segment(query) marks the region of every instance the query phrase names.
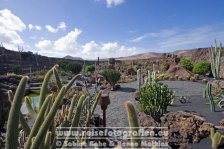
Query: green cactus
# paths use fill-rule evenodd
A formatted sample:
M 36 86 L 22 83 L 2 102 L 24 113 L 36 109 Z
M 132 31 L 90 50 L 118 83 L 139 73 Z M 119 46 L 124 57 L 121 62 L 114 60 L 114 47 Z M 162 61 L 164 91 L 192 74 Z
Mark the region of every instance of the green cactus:
M 219 132 L 215 132 L 215 129 L 213 128 L 210 129 L 210 134 L 212 142 L 212 148 L 214 149 L 218 149 L 222 144 L 223 146 L 224 140 L 224 136 Z
M 53 73 L 55 77 L 58 88 L 61 89 L 62 88 L 62 84 L 60 78 L 56 69 L 55 67 L 53 70 Z
M 34 142 L 32 144 L 31 149 L 37 149 L 39 148 L 39 144 L 41 144 L 43 140 L 43 138 L 46 134 L 48 129 L 49 129 L 51 123 L 54 118 L 55 114 L 56 114 L 59 107 L 61 103 L 63 97 L 65 93 L 65 87 L 62 87 L 53 104 L 51 109 L 49 113 L 45 119 L 38 132 L 36 136 L 36 138 Z
M 43 149 L 49 149 L 51 144 L 51 137 L 52 133 L 51 132 L 47 132 L 47 136 L 46 136 Z
M 131 141 L 133 146 L 131 147 L 134 148 L 140 148 L 141 146 L 141 139 L 136 138 L 134 137 L 137 137 L 132 134 L 136 132 L 139 134 L 139 126 L 138 119 L 135 109 L 133 105 L 130 101 L 126 101 L 125 104 L 125 108 L 127 112 L 128 116 L 128 120 L 131 133 Z M 137 146 L 136 146 L 133 144 L 137 144 Z
M 220 43 L 220 47 L 217 46 L 217 43 L 215 39 L 215 47 L 210 46 L 212 47 L 209 50 L 209 54 L 211 65 L 211 67 L 212 73 L 215 79 L 220 79 L 220 68 L 221 62 L 220 64 L 221 60 L 221 51 L 223 47 L 222 48 L 222 43 Z
M 215 105 L 214 98 L 212 94 L 212 85 L 209 81 L 206 86 L 206 91 L 205 91 L 207 99 L 209 100 L 211 112 L 214 112 L 215 110 Z
M 53 73 L 54 66 L 53 68 L 49 70 L 45 76 L 42 86 L 40 90 L 39 106 L 39 111 L 41 109 L 42 105 L 43 104 L 45 99 L 47 95 L 48 88 L 46 87 L 48 87 L 48 83 Z
M 75 76 L 74 76 L 66 86 L 65 92 L 67 92 L 72 86 L 75 81 L 81 77 L 81 75 L 79 74 Z
M 27 96 L 25 98 L 26 109 L 27 108 L 29 114 L 32 118 L 36 119 L 37 115 L 37 114 L 34 109 L 33 109 L 31 104 L 30 103 L 31 99 Z
M 71 102 L 71 104 L 69 110 L 68 116 L 68 120 L 71 121 L 72 117 L 72 116 L 76 102 L 78 98 L 78 96 L 79 95 L 75 94 L 72 99 Z
M 146 113 L 150 115 L 154 118 L 159 121 L 160 116 L 161 116 L 167 111 L 167 107 L 172 103 L 174 96 L 173 91 L 170 90 L 167 85 L 164 85 L 161 83 L 152 82 L 147 84 L 143 87 L 141 89 L 139 93 L 139 103 L 142 110 Z
M 24 131 L 26 136 L 29 135 L 30 131 L 30 128 L 27 123 L 24 117 L 23 116 L 23 115 L 20 110 L 20 116 L 19 117 L 21 125 Z M 12 91 L 10 89 L 8 92 L 8 97 L 10 102 L 12 103 L 13 101 L 13 97 L 14 99 Z
M 26 76 L 21 79 L 21 80 L 16 91 L 12 104 L 9 114 L 8 122 L 7 125 L 6 142 L 6 149 L 17 149 L 18 145 L 18 139 L 19 131 L 18 129 L 19 125 L 20 109 L 22 105 L 22 101 L 25 91 L 26 86 L 28 79 L 28 77 Z
M 85 105 L 86 99 L 87 98 L 89 97 L 86 97 L 85 99 L 85 95 L 82 95 L 79 99 L 77 106 L 77 107 L 74 118 L 73 118 L 69 132 L 73 131 L 72 130 L 72 128 L 77 127 L 78 127 L 78 125 L 81 115 L 83 108 L 84 103 Z M 71 138 L 70 140 L 68 135 L 65 140 L 65 142 L 67 142 L 71 141 Z M 66 146 L 64 146 L 65 144 L 63 146 L 62 148 L 66 148 Z
M 44 102 L 43 105 L 38 114 L 34 124 L 33 125 L 30 133 L 25 146 L 25 149 L 30 149 L 30 147 L 32 143 L 32 139 L 38 132 L 38 131 L 42 124 L 44 120 L 44 115 L 50 101 L 52 97 L 52 95 L 48 95 L 48 96 Z

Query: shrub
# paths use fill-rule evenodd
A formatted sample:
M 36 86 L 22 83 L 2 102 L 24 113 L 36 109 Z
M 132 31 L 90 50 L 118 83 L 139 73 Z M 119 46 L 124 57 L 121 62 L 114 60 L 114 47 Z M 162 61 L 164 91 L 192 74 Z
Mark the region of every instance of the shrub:
M 18 65 L 14 64 L 10 65 L 10 66 L 12 70 L 12 72 L 15 72 L 13 73 L 18 74 L 22 72 L 22 67 Z
M 197 74 L 204 75 L 210 71 L 211 67 L 210 63 L 203 61 L 201 62 L 200 62 L 196 64 L 195 65 L 193 69 L 193 73 Z
M 81 73 L 79 72 L 82 70 L 82 66 L 80 64 L 72 62 L 69 62 L 66 68 L 66 71 L 70 71 L 75 74 Z
M 182 67 L 190 71 L 192 71 L 193 67 L 193 63 L 192 65 L 191 60 L 190 58 L 183 58 L 182 60 L 181 58 L 180 64 Z
M 168 70 L 169 66 L 167 65 L 165 65 L 161 64 L 160 67 L 160 71 L 162 72 L 166 72 Z
M 105 79 L 108 83 L 109 82 L 112 87 L 114 87 L 114 86 L 119 80 L 121 76 L 120 72 L 119 72 L 115 70 L 104 70 L 101 74 Z
M 95 71 L 95 67 L 93 65 L 89 65 L 85 67 L 85 71 L 90 72 L 94 72 Z
M 167 111 L 167 108 L 171 103 L 174 97 L 173 91 L 169 90 L 170 89 L 166 86 L 168 85 L 164 85 L 161 83 L 148 83 L 148 84 L 140 89 L 139 98 L 140 107 L 145 113 L 150 115 L 157 120 Z
M 82 69 L 82 65 L 78 63 L 72 62 L 65 60 L 60 60 L 58 63 L 61 69 L 67 72 L 71 72 L 75 74 L 81 73 L 80 72 Z

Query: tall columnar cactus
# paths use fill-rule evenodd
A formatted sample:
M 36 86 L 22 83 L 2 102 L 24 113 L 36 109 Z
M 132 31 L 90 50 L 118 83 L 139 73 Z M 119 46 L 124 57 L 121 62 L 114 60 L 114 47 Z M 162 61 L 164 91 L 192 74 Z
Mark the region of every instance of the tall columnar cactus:
M 35 121 L 33 125 L 30 133 L 27 140 L 25 147 L 25 149 L 29 149 L 32 143 L 32 138 L 35 137 L 39 130 L 39 129 L 41 126 L 44 120 L 44 115 L 50 101 L 52 97 L 52 95 L 48 95 L 48 96 L 44 102 L 43 105 L 40 110 Z
M 68 118 L 67 116 L 68 120 L 70 120 L 71 121 L 74 109 L 75 105 L 76 102 L 79 96 L 80 95 L 75 94 L 72 99 L 71 102 L 71 104 L 69 109 Z
M 148 83 L 151 83 L 151 73 L 148 69 Z
M 215 149 L 219 148 L 222 144 L 223 146 L 224 140 L 224 136 L 219 132 L 215 132 L 214 128 L 211 128 L 210 130 L 210 134 L 212 142 L 212 148 Z
M 45 76 L 42 86 L 40 90 L 40 94 L 39 105 L 39 111 L 41 109 L 42 105 L 43 104 L 45 99 L 47 95 L 48 87 L 48 83 L 53 73 L 53 69 L 55 68 L 53 68 L 49 70 Z
M 214 99 L 212 93 L 212 85 L 209 81 L 207 84 L 204 93 L 205 91 L 205 95 L 209 101 L 210 105 L 211 112 L 214 112 L 215 110 L 215 104 Z
M 138 86 L 138 90 L 140 90 L 141 86 L 141 69 L 138 69 L 137 72 L 137 78 Z
M 29 135 L 30 131 L 30 128 L 27 123 L 24 117 L 23 116 L 23 115 L 20 110 L 20 116 L 19 117 L 21 125 L 24 131 L 26 136 Z M 12 91 L 10 89 L 8 92 L 8 97 L 10 102 L 12 103 L 13 101 L 13 97 L 14 99 Z
M 140 148 L 141 146 L 141 139 L 139 139 L 139 136 L 135 136 L 134 134 L 136 134 L 136 131 L 138 135 L 139 133 L 139 126 L 138 119 L 135 109 L 133 105 L 130 101 L 126 101 L 125 104 L 125 108 L 127 112 L 129 125 L 130 129 L 131 135 L 132 148 Z M 137 146 L 134 145 L 137 144 Z
M 28 79 L 28 77 L 26 76 L 22 78 L 16 91 L 12 104 L 9 114 L 9 116 L 7 126 L 6 143 L 6 149 L 17 149 L 18 145 L 18 141 L 19 129 L 18 131 L 19 123 L 20 109 L 22 105 L 22 101 L 25 91 L 26 86 Z
M 220 66 L 221 62 L 220 64 L 221 60 L 221 51 L 223 47 L 222 48 L 222 43 L 220 43 L 220 47 L 218 47 L 216 40 L 215 43 L 215 47 L 210 46 L 212 47 L 209 50 L 209 54 L 211 65 L 211 67 L 212 73 L 215 79 L 220 79 Z
M 54 115 L 55 116 L 60 105 L 63 97 L 65 93 L 65 87 L 62 87 L 53 104 L 51 109 L 49 113 L 45 119 L 38 132 L 36 136 L 35 140 L 32 144 L 31 149 L 37 149 L 39 148 L 39 144 L 41 144 L 45 135 L 46 135 L 47 131 L 48 130 L 50 126 L 49 124 L 51 124 L 53 119 L 54 119 Z

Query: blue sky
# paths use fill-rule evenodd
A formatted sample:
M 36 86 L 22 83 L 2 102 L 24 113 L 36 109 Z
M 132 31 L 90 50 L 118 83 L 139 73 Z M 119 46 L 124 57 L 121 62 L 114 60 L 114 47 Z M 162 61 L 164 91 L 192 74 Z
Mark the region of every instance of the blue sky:
M 224 0 L 130 0 L 21 0 L 0 0 L 0 41 L 6 47 L 13 50 L 17 50 L 19 45 L 26 51 L 31 51 L 43 55 L 55 57 L 63 57 L 66 55 L 70 55 L 87 59 L 96 59 L 98 56 L 102 58 L 126 56 L 141 53 L 150 52 L 168 52 L 181 49 L 187 49 L 211 46 L 216 38 L 220 42 L 224 41 L 224 8 Z

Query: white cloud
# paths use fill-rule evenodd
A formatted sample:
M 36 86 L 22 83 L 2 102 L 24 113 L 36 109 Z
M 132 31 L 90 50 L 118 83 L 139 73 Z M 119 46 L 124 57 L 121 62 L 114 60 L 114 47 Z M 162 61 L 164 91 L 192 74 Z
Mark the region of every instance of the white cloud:
M 22 32 L 25 28 L 26 30 L 26 26 L 19 17 L 15 16 L 11 11 L 7 9 L 2 9 L 4 10 L 0 10 L 0 42 L 2 42 L 6 48 L 13 50 L 16 50 L 18 45 L 21 44 L 25 43 L 24 42 L 20 36 L 18 32 Z
M 35 29 L 39 31 L 43 28 L 42 27 L 38 25 L 28 24 L 29 31 L 30 30 Z
M 172 47 L 177 48 L 181 46 L 187 45 L 189 46 L 195 44 L 200 44 L 205 46 L 207 45 L 208 47 L 208 43 L 212 43 L 213 40 L 216 39 L 222 40 L 224 37 L 224 33 L 223 29 L 218 26 L 214 26 L 210 25 L 212 26 L 205 26 L 197 28 L 189 29 L 188 29 L 184 31 L 183 32 L 171 37 L 172 38 L 168 38 L 160 42 L 159 43 L 160 47 L 163 48 L 168 48 Z
M 107 7 L 110 7 L 119 5 L 123 3 L 124 3 L 125 0 L 106 0 L 107 4 Z
M 35 46 L 41 50 L 40 53 L 45 55 L 52 56 L 57 56 L 62 57 L 66 55 L 69 55 L 77 57 L 81 57 L 87 59 L 96 59 L 98 56 L 102 58 L 113 57 L 119 57 L 128 55 L 132 55 L 143 51 L 144 50 L 139 48 L 133 47 L 129 47 L 122 45 L 121 45 L 117 42 L 97 43 L 95 41 L 91 41 L 84 44 L 83 45 L 78 43 L 78 38 L 82 32 L 82 31 L 76 28 L 63 37 L 60 38 L 54 41 L 46 40 L 39 41 Z
M 55 28 L 50 25 L 46 25 L 45 27 L 48 31 L 52 33 L 56 33 L 60 30 L 65 30 L 66 28 L 67 27 L 65 22 L 60 22 L 58 26 Z
M 166 38 L 176 34 L 178 32 L 174 29 L 163 29 L 165 30 L 161 30 L 160 32 L 153 32 L 145 34 L 130 40 L 132 42 L 138 42 L 142 41 L 147 38 L 159 38 L 157 37 L 162 38 Z

